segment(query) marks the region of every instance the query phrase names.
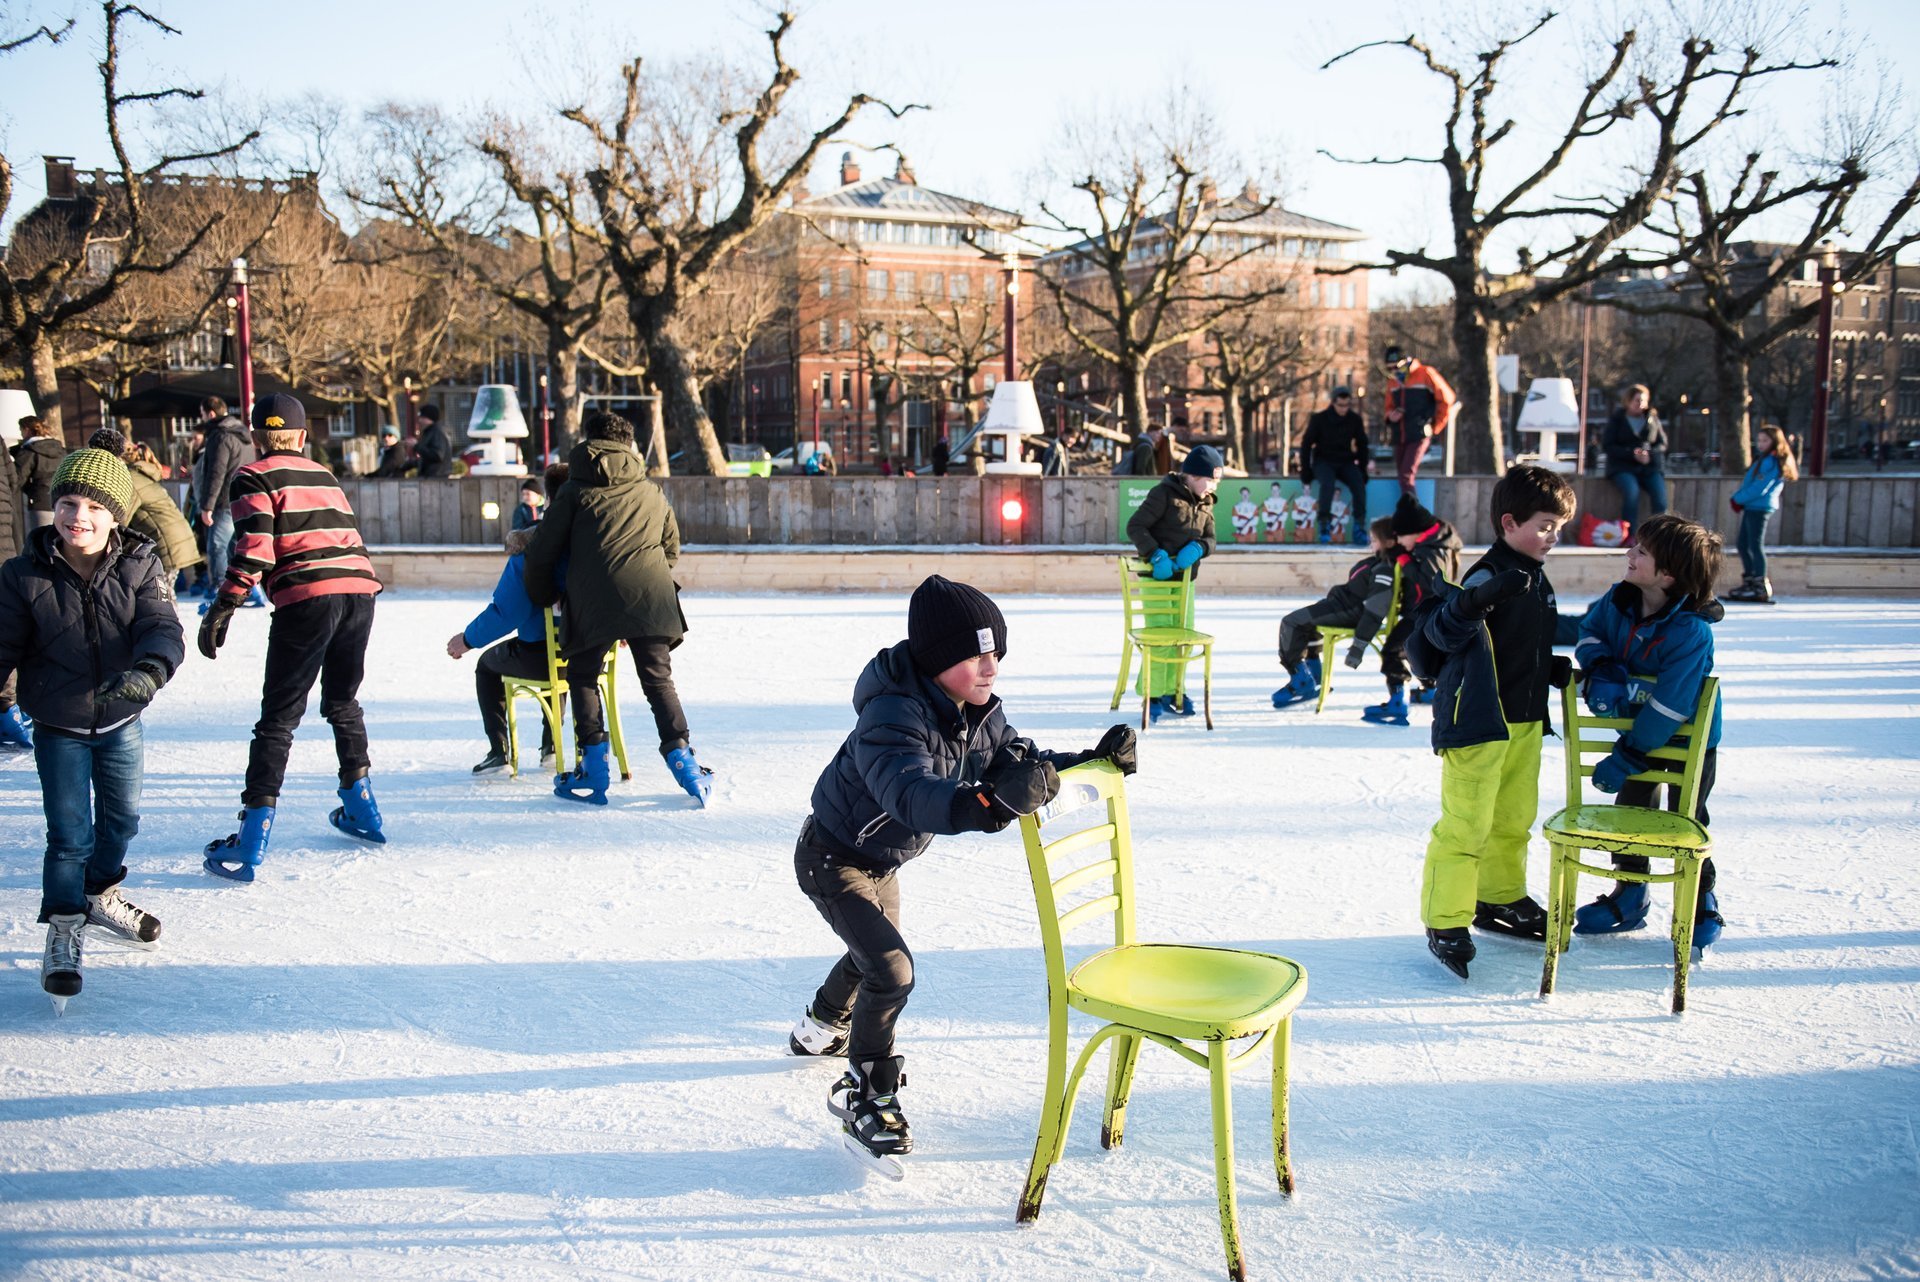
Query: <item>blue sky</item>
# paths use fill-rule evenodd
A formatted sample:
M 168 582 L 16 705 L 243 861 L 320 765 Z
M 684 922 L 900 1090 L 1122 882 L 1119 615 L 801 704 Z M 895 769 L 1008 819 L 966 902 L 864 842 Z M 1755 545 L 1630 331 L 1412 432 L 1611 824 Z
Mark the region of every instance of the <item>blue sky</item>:
M 1220 119 L 1226 146 L 1220 185 L 1236 187 L 1248 171 L 1278 172 L 1292 208 L 1370 231 L 1379 245 L 1417 246 L 1445 228 L 1441 190 L 1418 169 L 1340 166 L 1316 154 L 1319 147 L 1355 156 L 1434 151 L 1441 105 L 1431 79 L 1405 50 L 1378 50 L 1324 73 L 1318 64 L 1349 45 L 1419 32 L 1443 40 L 1438 14 L 1457 32 L 1477 12 L 1533 12 L 1525 6 L 1398 3 L 1148 4 L 1117 0 L 1101 5 L 980 0 L 968 6 L 821 0 L 803 5 L 789 51 L 816 116 L 852 86 L 933 108 L 893 123 L 877 117 L 850 130 L 856 142 L 901 144 L 925 185 L 1026 210 L 1040 192 L 1065 188 L 1045 178 L 1064 119 L 1123 116 L 1186 84 Z M 660 63 L 718 47 L 756 69 L 764 63 L 765 8 L 733 0 L 705 4 L 591 1 L 543 7 L 489 0 L 263 5 L 207 0 L 157 0 L 150 7 L 183 32 L 175 37 L 139 34 L 125 56 L 131 84 L 190 83 L 235 96 L 289 97 L 316 90 L 362 106 L 390 99 L 541 115 L 613 75 L 620 59 L 638 53 Z M 0 136 L 18 175 L 14 215 L 41 197 L 41 153 L 72 154 L 83 168 L 111 162 L 97 119 L 97 6 L 42 1 L 4 6 L 10 28 L 78 15 L 77 33 L 58 49 L 32 48 L 0 65 Z M 1523 143 L 1543 141 L 1613 4 L 1571 0 L 1562 18 L 1514 66 L 1509 104 Z M 1810 4 L 1795 30 L 1813 40 L 1844 27 L 1860 35 L 1866 56 L 1920 77 L 1920 6 L 1898 0 Z M 1816 145 L 1822 103 L 1810 80 L 1770 90 L 1737 138 L 1774 149 Z M 1568 171 L 1553 189 L 1560 195 L 1599 189 L 1623 150 Z M 866 172 L 891 172 L 891 156 L 869 157 Z M 823 165 L 814 189 L 832 184 Z

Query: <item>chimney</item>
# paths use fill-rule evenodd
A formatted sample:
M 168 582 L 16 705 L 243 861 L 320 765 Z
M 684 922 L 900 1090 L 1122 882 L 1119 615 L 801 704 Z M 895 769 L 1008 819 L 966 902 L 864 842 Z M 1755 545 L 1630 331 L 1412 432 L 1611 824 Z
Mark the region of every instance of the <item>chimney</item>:
M 1250 177 L 1245 183 L 1241 195 L 1241 200 L 1248 205 L 1259 205 L 1262 201 L 1262 195 L 1257 183 Z
M 1200 182 L 1198 200 L 1204 206 L 1216 205 L 1218 198 L 1217 186 L 1212 178 L 1203 176 Z
M 916 177 L 906 156 L 902 153 L 898 155 L 895 180 L 906 185 L 917 185 Z
M 46 195 L 48 199 L 71 200 L 78 196 L 76 175 L 72 156 L 43 156 L 45 177 Z
M 843 153 L 840 174 L 840 179 L 842 186 L 848 186 L 858 183 L 861 177 L 859 166 L 855 163 L 852 153 L 848 151 Z

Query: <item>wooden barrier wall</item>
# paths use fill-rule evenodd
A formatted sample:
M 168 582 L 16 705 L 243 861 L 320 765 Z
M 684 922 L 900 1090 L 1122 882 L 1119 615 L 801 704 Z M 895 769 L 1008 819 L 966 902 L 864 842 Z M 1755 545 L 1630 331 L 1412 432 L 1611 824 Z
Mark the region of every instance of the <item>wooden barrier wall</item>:
M 1114 544 L 1116 486 L 1109 476 L 892 478 L 853 476 L 748 478 L 673 477 L 663 482 L 686 542 L 705 545 L 986 546 L 1029 544 L 1072 546 Z M 512 478 L 465 478 L 454 480 L 342 481 L 369 545 L 443 545 L 499 543 L 510 525 L 519 485 Z M 1770 546 L 1920 548 L 1920 475 L 1886 477 L 1845 477 L 1789 484 L 1769 534 Z M 1436 513 L 1453 522 L 1470 545 L 1490 542 L 1493 528 L 1486 512 L 1494 477 L 1433 477 Z M 1668 479 L 1671 510 L 1712 522 L 1731 546 L 1738 524 L 1727 504 L 1739 477 L 1677 477 Z M 1619 511 L 1618 492 L 1601 477 L 1578 480 L 1582 511 L 1613 518 Z M 1003 519 L 1002 508 L 1011 499 L 1021 504 L 1018 520 Z M 497 506 L 494 518 L 484 515 L 489 501 Z

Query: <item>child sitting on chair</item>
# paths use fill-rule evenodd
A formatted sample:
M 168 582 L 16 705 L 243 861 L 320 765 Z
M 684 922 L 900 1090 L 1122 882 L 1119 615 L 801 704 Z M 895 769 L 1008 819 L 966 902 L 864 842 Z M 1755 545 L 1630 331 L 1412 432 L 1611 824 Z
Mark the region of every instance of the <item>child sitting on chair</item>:
M 1694 716 L 1703 684 L 1713 669 L 1714 639 L 1710 626 L 1725 615 L 1711 587 L 1721 554 L 1721 536 L 1678 515 L 1661 514 L 1634 529 L 1623 580 L 1595 603 L 1582 620 L 1576 659 L 1584 674 L 1583 691 L 1589 710 L 1601 717 L 1630 717 L 1633 723 L 1609 756 L 1594 767 L 1592 780 L 1599 792 L 1617 793 L 1620 805 L 1655 807 L 1659 785 L 1627 778 L 1650 767 L 1647 753 L 1666 744 L 1681 724 Z M 1617 882 L 1612 891 L 1575 911 L 1575 933 L 1591 935 L 1632 931 L 1646 925 L 1649 887 L 1642 882 Z M 1704 860 L 1695 910 L 1694 946 L 1705 950 L 1719 940 L 1724 924 L 1718 912 L 1713 862 Z M 1707 799 L 1714 782 L 1722 714 L 1716 699 L 1701 767 L 1695 817 L 1703 826 L 1708 822 Z M 1645 873 L 1650 867 L 1645 856 L 1615 855 L 1615 867 Z M 1671 785 L 1667 809 L 1678 808 L 1679 786 Z
M 1291 680 L 1272 695 L 1273 707 L 1281 708 L 1317 699 L 1322 671 L 1320 627 L 1350 627 L 1355 631 L 1346 656 L 1347 667 L 1356 668 L 1364 661 L 1367 649 L 1391 608 L 1396 548 L 1391 517 L 1381 517 L 1370 524 L 1371 554 L 1351 566 L 1346 580 L 1330 589 L 1325 597 L 1284 615 L 1279 632 L 1279 657 Z

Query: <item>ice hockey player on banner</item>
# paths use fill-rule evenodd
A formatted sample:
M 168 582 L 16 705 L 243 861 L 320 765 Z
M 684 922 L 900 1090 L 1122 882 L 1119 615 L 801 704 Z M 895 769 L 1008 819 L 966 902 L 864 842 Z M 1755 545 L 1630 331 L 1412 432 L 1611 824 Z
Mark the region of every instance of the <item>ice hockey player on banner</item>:
M 263 586 L 273 606 L 264 669 L 261 718 L 254 728 L 237 832 L 207 844 L 204 865 L 210 874 L 250 883 L 267 850 L 293 738 L 316 679 L 321 684 L 321 713 L 333 728 L 339 771 L 341 806 L 331 811 L 330 822 L 347 835 L 382 844 L 386 839 L 370 783 L 368 741 L 358 697 L 379 584 L 361 540 L 353 512 L 331 471 L 304 455 L 307 433 L 303 405 L 289 394 L 259 397 L 252 411 L 252 426 L 261 457 L 236 472 L 231 488 L 235 533 L 225 579 L 213 587 L 214 597 L 199 629 L 198 648 L 210 660 L 217 658 L 234 611 L 256 585 Z
M 82 988 L 82 928 L 88 925 L 138 949 L 156 947 L 161 923 L 121 895 L 126 850 L 138 829 L 144 755 L 141 714 L 184 659 L 184 639 L 167 572 L 150 539 L 122 528 L 134 505 L 131 477 L 117 450 L 89 448 L 67 454 L 51 479 L 52 525 L 29 530 L 26 551 L 0 565 L 0 671 L 18 670 L 18 701 L 35 722 L 33 745 L 47 826 L 39 921 L 48 926 L 40 981 L 58 1013 Z
M 788 1041 L 793 1054 L 822 1056 L 846 1054 L 849 1068 L 830 1091 L 829 1110 L 840 1120 L 849 1150 L 892 1179 L 904 1174 L 899 1158 L 912 1150 L 911 1133 L 897 1093 L 905 1081 L 894 1027 L 914 985 L 913 958 L 901 931 L 899 869 L 926 850 L 934 835 L 1000 831 L 1055 797 L 1059 770 L 1104 757 L 1128 775 L 1135 769 L 1135 735 L 1129 726 L 1115 725 L 1090 752 L 1044 752 L 1008 726 L 993 685 L 1007 648 L 1007 624 L 995 603 L 976 588 L 932 575 L 917 587 L 909 602 L 907 639 L 879 652 L 858 678 L 852 701 L 859 720 L 814 786 L 811 816 L 802 824 L 793 859 L 799 886 L 848 949 L 822 983 Z

